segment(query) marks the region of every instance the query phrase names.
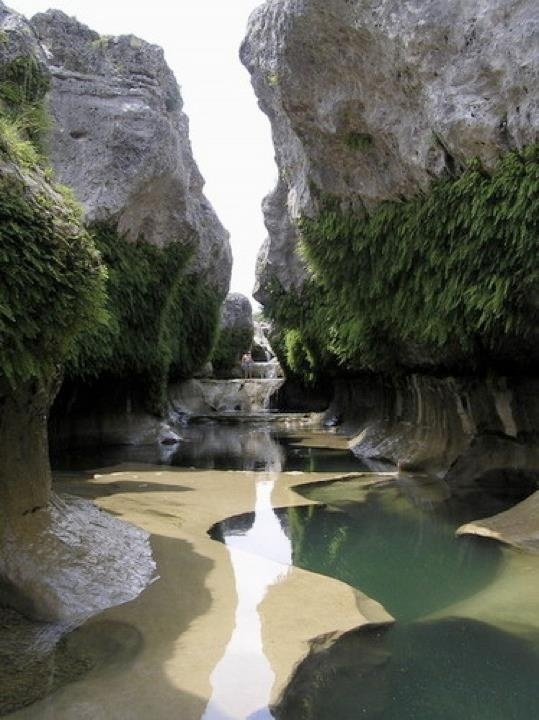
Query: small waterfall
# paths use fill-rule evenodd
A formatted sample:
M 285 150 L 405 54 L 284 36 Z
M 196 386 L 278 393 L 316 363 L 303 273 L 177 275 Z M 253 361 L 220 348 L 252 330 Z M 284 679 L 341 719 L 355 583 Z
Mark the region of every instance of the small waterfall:
M 275 358 L 267 362 L 253 362 L 251 366 L 251 377 L 254 379 L 271 379 L 282 378 L 284 374 L 278 361 Z
M 269 411 L 271 398 L 284 382 L 283 377 L 273 377 L 221 380 L 208 379 L 192 380 L 169 388 L 169 397 L 171 408 L 174 413 L 184 414 L 192 416 L 203 415 L 225 415 L 238 414 L 242 415 L 257 414 Z M 255 363 L 255 365 L 266 365 L 266 363 Z M 267 363 L 275 368 L 273 363 Z

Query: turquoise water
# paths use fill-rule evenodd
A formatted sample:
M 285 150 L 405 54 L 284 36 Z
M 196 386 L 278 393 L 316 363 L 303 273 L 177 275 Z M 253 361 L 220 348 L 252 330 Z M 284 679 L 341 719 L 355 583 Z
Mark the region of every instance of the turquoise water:
M 462 496 L 457 503 L 445 487 L 419 479 L 402 483 L 384 480 L 372 487 L 358 479 L 300 487 L 297 491 L 324 504 L 274 510 L 292 546 L 292 564 L 308 570 L 338 578 L 382 603 L 397 621 L 394 626 L 356 630 L 328 647 L 315 647 L 309 656 L 299 665 L 279 705 L 271 710 L 277 720 L 512 720 L 535 720 L 539 715 L 539 617 L 534 627 L 518 627 L 517 635 L 476 619 L 451 616 L 451 606 L 487 590 L 505 568 L 510 552 L 494 541 L 470 537 L 455 537 L 456 526 L 469 519 L 470 509 Z M 254 514 L 230 518 L 210 531 L 215 540 L 246 533 L 253 522 Z M 492 496 L 487 492 L 473 499 L 473 512 L 485 515 L 503 509 L 507 500 L 497 490 Z M 539 582 L 537 563 L 533 563 L 523 591 Z
M 299 666 L 274 716 L 278 720 L 452 720 L 536 720 L 539 706 L 539 657 L 537 646 L 481 622 L 460 618 L 393 626 L 387 629 L 363 630 L 344 637 L 326 651 L 314 654 Z

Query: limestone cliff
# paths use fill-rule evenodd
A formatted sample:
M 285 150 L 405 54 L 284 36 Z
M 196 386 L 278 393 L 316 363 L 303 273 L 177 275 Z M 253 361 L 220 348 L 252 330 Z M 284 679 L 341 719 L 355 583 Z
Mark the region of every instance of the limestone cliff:
M 370 208 L 382 201 L 408 198 L 429 187 L 433 179 L 459 172 L 471 158 L 478 157 L 486 168 L 492 169 L 504 152 L 536 142 L 539 125 L 536 70 L 538 61 L 539 24 L 534 0 L 470 2 L 374 0 L 270 0 L 253 13 L 240 56 L 249 71 L 261 107 L 271 121 L 280 179 L 275 193 L 267 199 L 264 206 L 269 233 L 269 246 L 264 247 L 258 281 L 262 294 L 269 270 L 287 289 L 293 282 L 295 267 L 282 261 L 293 252 L 295 236 L 289 225 L 302 214 L 315 214 L 320 191 Z
M 221 310 L 219 333 L 212 357 L 213 368 L 219 377 L 239 377 L 241 373 L 240 363 L 243 354 L 250 351 L 253 343 L 254 329 L 251 303 L 247 297 L 239 293 L 229 293 Z
M 78 622 L 102 608 L 134 598 L 149 581 L 154 569 L 147 534 L 113 519 L 106 520 L 88 503 L 52 497 L 47 437 L 47 414 L 64 376 L 63 401 L 57 414 L 70 425 L 88 400 L 99 428 L 101 398 L 111 398 L 116 417 L 124 420 L 120 442 L 159 437 L 161 422 L 147 414 L 163 411 L 168 380 L 190 376 L 210 355 L 218 325 L 220 307 L 228 288 L 231 260 L 228 237 L 203 193 L 203 181 L 192 156 L 180 91 L 160 49 L 134 37 L 103 38 L 63 13 L 51 11 L 29 21 L 0 2 L 0 600 L 40 619 Z M 138 391 L 136 408 L 130 401 L 133 387 Z
M 83 207 L 85 220 L 110 271 L 108 283 L 108 326 L 82 339 L 78 350 L 67 365 L 66 382 L 55 406 L 52 423 L 53 437 L 65 442 L 81 442 L 84 437 L 102 442 L 143 442 L 160 438 L 161 426 L 151 421 L 146 413 L 162 414 L 166 406 L 166 386 L 169 381 L 190 377 L 207 361 L 217 333 L 220 307 L 228 289 L 232 259 L 228 236 L 203 192 L 204 181 L 192 156 L 189 131 L 180 90 L 160 48 L 133 36 L 103 37 L 74 19 L 56 10 L 32 17 L 31 24 L 41 45 L 51 77 L 48 107 L 53 122 L 47 149 L 58 179 L 72 189 Z
M 274 345 L 292 375 L 309 383 L 338 379 L 332 419 L 358 434 L 352 445 L 360 455 L 431 469 L 446 469 L 480 437 L 502 435 L 514 444 L 499 465 L 528 467 L 527 450 L 537 431 L 535 384 L 522 378 L 535 375 L 539 357 L 537 256 L 539 171 L 538 46 L 539 23 L 533 0 L 469 2 L 370 0 L 269 0 L 252 14 L 241 54 L 260 104 L 271 123 L 279 174 L 277 188 L 262 204 L 269 236 L 260 252 L 255 293 L 276 326 Z M 499 418 L 499 387 L 511 387 L 505 409 L 517 419 L 508 435 Z M 474 451 L 485 460 L 488 442 L 478 439 Z

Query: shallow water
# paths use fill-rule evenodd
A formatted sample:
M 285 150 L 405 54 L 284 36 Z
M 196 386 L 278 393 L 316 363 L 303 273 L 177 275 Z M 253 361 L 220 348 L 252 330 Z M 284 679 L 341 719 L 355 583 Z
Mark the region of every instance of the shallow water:
M 414 476 L 396 478 L 361 476 L 327 483 L 328 474 L 359 473 L 366 468 L 347 451 L 337 436 L 274 423 L 223 425 L 213 422 L 185 427 L 183 444 L 174 448 L 117 448 L 66 455 L 55 460 L 57 470 L 85 470 L 127 461 L 130 465 L 87 482 L 83 476 L 60 473 L 61 489 L 97 498 L 104 508 L 150 530 L 160 579 L 135 601 L 96 618 L 68 639 L 73 652 L 82 652 L 102 623 L 119 623 L 141 641 L 125 649 L 122 643 L 85 677 L 16 714 L 16 720 L 142 719 L 223 720 L 344 720 L 360 718 L 371 720 L 533 720 L 530 711 L 537 699 L 539 611 L 539 563 L 536 558 L 484 540 L 454 537 L 454 528 L 471 518 L 465 493 L 453 498 L 445 485 Z M 294 631 L 276 636 L 288 615 L 311 629 L 310 637 L 338 628 L 338 614 L 326 604 L 323 577 L 312 575 L 318 618 L 301 616 L 303 599 L 288 596 L 286 588 L 294 574 L 293 565 L 339 579 L 382 603 L 398 622 L 392 628 L 351 632 L 330 646 L 319 645 L 298 665 L 279 705 L 271 707 L 274 683 L 283 670 L 282 649 L 295 642 Z M 475 517 L 501 511 L 516 501 L 498 488 L 472 488 L 469 495 Z M 309 507 L 287 490 L 295 482 Z M 205 534 L 213 522 L 212 537 L 223 541 L 226 549 Z M 283 662 L 292 671 L 294 657 Z M 255 512 L 233 515 L 251 507 Z
M 116 465 L 122 463 L 144 463 L 165 465 L 173 467 L 192 467 L 200 469 L 267 471 L 273 469 L 281 471 L 330 472 L 356 472 L 369 469 L 366 465 L 352 455 L 343 442 L 337 444 L 343 445 L 340 449 L 324 447 L 306 447 L 300 443 L 311 435 L 323 442 L 319 433 L 314 434 L 295 427 L 292 419 L 289 423 L 240 423 L 209 421 L 186 425 L 180 430 L 182 442 L 174 446 L 157 445 L 131 446 L 127 445 L 101 448 L 84 448 L 54 453 L 51 459 L 54 469 L 58 471 L 76 471 Z M 325 433 L 327 443 L 335 440 L 335 436 Z

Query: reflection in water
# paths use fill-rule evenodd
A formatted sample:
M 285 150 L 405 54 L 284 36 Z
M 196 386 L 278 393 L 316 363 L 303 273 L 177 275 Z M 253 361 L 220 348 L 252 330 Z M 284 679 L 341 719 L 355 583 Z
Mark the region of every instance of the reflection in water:
M 256 502 L 253 525 L 243 534 L 228 534 L 224 528 L 220 537 L 229 549 L 236 584 L 237 600 L 234 631 L 222 657 L 211 675 L 212 694 L 202 720 L 230 720 L 234 719 L 267 720 L 273 717 L 268 708 L 271 690 L 275 677 L 273 670 L 264 653 L 262 637 L 262 627 L 258 608 L 270 587 L 283 580 L 289 571 L 292 554 L 291 545 L 280 524 L 271 504 L 271 495 L 276 481 L 272 478 L 278 469 L 274 455 L 270 460 L 271 470 L 256 481 Z M 273 559 L 264 560 L 264 555 Z
M 52 456 L 54 470 L 84 470 L 99 467 L 107 467 L 126 462 L 170 465 L 174 467 L 195 467 L 199 469 L 267 471 L 272 468 L 283 470 L 347 472 L 365 470 L 366 466 L 346 449 L 338 450 L 319 447 L 301 447 L 294 443 L 300 437 L 292 422 L 290 427 L 278 426 L 274 423 L 223 423 L 212 421 L 189 423 L 178 430 L 183 440 L 177 445 L 168 446 L 156 444 L 141 446 L 125 446 L 90 448 L 68 451 Z

